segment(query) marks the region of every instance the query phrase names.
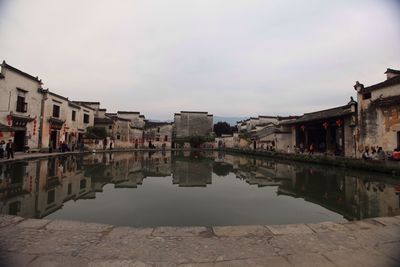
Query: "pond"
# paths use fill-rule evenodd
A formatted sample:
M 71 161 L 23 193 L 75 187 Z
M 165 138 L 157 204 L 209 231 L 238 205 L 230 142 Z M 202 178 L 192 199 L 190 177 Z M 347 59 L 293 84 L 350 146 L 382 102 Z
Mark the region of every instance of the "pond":
M 316 165 L 311 165 L 216 152 L 160 152 L 123 152 L 74 155 L 7 164 L 0 164 L 0 213 L 17 215 L 28 218 L 42 218 L 76 220 L 134 227 L 234 225 L 312 223 L 326 221 L 343 222 L 349 220 L 358 220 L 371 217 L 400 215 L 400 182 L 393 177 L 375 173 L 368 173 Z

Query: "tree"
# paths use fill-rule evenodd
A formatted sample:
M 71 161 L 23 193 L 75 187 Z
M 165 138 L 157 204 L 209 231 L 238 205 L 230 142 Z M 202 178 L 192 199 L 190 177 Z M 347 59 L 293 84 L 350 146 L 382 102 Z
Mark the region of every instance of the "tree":
M 231 127 L 229 123 L 225 122 L 219 122 L 215 124 L 214 125 L 214 131 L 216 135 L 216 136 L 220 137 L 223 134 L 232 134 L 233 132 L 233 127 Z
M 87 131 L 85 135 L 87 138 L 98 139 L 103 139 L 107 137 L 107 133 L 105 128 L 99 127 L 87 127 Z

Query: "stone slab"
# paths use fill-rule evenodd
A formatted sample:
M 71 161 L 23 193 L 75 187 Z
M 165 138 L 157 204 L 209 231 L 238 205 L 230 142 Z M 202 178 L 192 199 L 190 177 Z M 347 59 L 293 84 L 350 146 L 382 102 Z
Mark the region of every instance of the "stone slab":
M 153 236 L 168 237 L 188 237 L 199 236 L 203 233 L 205 233 L 209 230 L 205 227 L 157 227 L 152 234 Z
M 68 266 L 79 267 L 85 267 L 89 266 L 89 259 L 87 259 L 79 257 L 70 256 L 50 255 L 46 255 L 44 256 L 40 256 L 36 258 L 33 262 L 29 264 L 29 267 L 64 267 Z
M 249 226 L 227 226 L 213 227 L 213 232 L 218 236 L 236 237 L 241 236 L 260 236 L 267 235 L 271 237 L 272 233 L 268 228 L 264 226 L 251 225 Z
M 28 264 L 32 262 L 38 256 L 34 255 L 31 255 L 23 253 L 19 253 L 17 252 L 13 253 L 1 251 L 0 256 L 0 266 L 20 267 L 24 267 L 29 265 Z
M 387 226 L 390 225 L 400 225 L 400 220 L 398 218 L 394 217 L 382 217 L 380 218 L 374 218 L 373 220 L 378 222 L 382 224 Z
M 37 229 L 42 228 L 51 222 L 50 220 L 40 219 L 26 219 L 28 220 L 24 220 L 17 224 L 16 223 L 16 227 L 28 228 L 32 228 Z
M 205 263 L 188 263 L 179 265 L 179 267 L 243 267 L 247 266 L 256 267 L 263 267 L 267 266 L 276 267 L 286 267 L 293 266 L 293 265 L 289 263 L 286 259 L 280 256 L 275 256 L 273 257 L 268 257 L 252 259 L 239 260 L 225 261 Z
M 287 225 L 275 225 L 267 226 L 268 229 L 275 235 L 295 234 L 310 234 L 314 233 L 307 225 L 303 224 L 291 224 Z
M 337 266 L 325 257 L 319 254 L 306 253 L 304 254 L 298 254 L 290 255 L 288 256 L 288 260 L 293 266 L 304 267 L 332 267 Z
M 89 232 L 93 232 L 95 233 L 109 231 L 113 228 L 113 226 L 104 224 L 90 223 L 76 221 L 58 220 L 54 220 L 46 226 L 46 229 L 50 230 L 65 231 L 72 231 Z
M 396 261 L 384 255 L 373 250 L 365 250 L 361 249 L 359 250 L 351 250 L 333 251 L 324 253 L 324 256 L 328 258 L 332 262 L 334 262 L 337 266 L 366 267 L 374 267 L 378 266 L 387 267 L 392 267 L 399 266 L 400 262 L 396 262 Z
M 324 222 L 320 223 L 312 224 L 307 224 L 307 226 L 311 228 L 314 232 L 319 233 L 319 232 L 336 231 L 346 231 L 350 230 L 343 225 L 343 224 L 331 222 Z
M 0 228 L 3 227 L 11 225 L 19 222 L 24 220 L 24 218 L 15 216 L 7 215 L 0 215 Z

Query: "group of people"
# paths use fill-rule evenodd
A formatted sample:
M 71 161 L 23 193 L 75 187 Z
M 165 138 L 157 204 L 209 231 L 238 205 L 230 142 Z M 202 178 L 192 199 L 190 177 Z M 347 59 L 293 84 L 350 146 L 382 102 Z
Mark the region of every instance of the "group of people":
M 367 160 L 385 160 L 387 157 L 386 153 L 383 151 L 382 147 L 372 147 L 371 150 L 371 154 L 370 152 L 370 148 L 367 146 L 366 146 L 363 153 L 362 154 L 362 159 Z
M 0 159 L 6 158 L 5 157 L 6 154 L 7 158 L 8 159 L 12 159 L 14 158 L 14 154 L 15 146 L 12 140 L 13 139 L 9 139 L 7 143 L 4 140 L 0 141 Z

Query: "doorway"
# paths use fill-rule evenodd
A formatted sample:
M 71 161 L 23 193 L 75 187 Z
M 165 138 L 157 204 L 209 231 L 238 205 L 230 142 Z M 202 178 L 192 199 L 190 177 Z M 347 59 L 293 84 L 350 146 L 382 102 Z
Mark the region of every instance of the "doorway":
M 57 143 L 58 131 L 56 130 L 52 130 L 50 136 L 50 145 L 52 149 L 56 149 L 57 147 Z
M 15 151 L 25 151 L 26 142 L 26 138 L 25 137 L 26 131 L 15 131 L 14 137 Z
M 400 131 L 398 131 L 397 134 L 397 149 L 400 150 Z

